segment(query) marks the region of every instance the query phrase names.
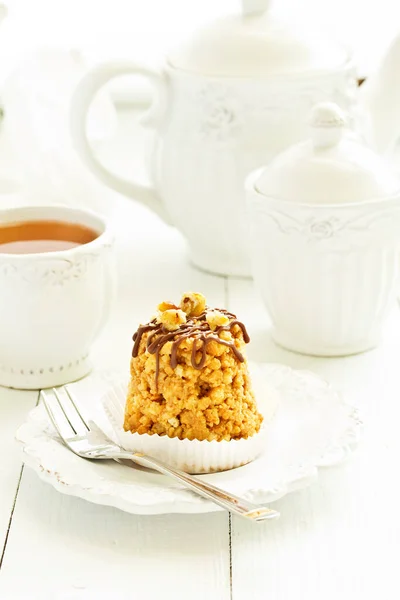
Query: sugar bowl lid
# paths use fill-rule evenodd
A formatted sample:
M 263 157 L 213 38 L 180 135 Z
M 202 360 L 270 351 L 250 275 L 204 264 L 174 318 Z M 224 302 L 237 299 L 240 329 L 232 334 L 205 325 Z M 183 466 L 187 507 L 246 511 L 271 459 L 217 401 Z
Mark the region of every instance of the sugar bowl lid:
M 363 202 L 392 196 L 400 191 L 400 180 L 384 160 L 352 134 L 346 130 L 346 122 L 344 114 L 336 104 L 328 102 L 318 104 L 312 109 L 309 122 L 311 135 L 309 139 L 293 146 L 277 156 L 263 170 L 255 182 L 256 190 L 266 196 L 281 200 L 306 204 L 341 204 Z
M 349 58 L 347 49 L 330 40 L 323 32 L 313 30 L 305 24 L 279 16 L 271 5 L 273 0 L 242 0 L 242 14 L 232 15 L 217 20 L 199 30 L 185 43 L 169 53 L 168 61 L 171 66 L 190 72 L 207 76 L 226 77 L 260 77 L 274 75 L 284 75 L 335 69 L 343 66 Z

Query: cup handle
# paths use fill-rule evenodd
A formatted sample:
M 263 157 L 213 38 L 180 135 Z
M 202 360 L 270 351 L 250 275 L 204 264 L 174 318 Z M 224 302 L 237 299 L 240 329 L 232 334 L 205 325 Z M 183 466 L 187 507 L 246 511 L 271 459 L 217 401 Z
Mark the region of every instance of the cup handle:
M 159 119 L 154 118 L 160 115 L 165 106 L 167 89 L 165 77 L 162 73 L 147 67 L 139 65 L 130 61 L 113 61 L 98 65 L 87 73 L 78 84 L 72 97 L 70 112 L 70 124 L 72 141 L 76 150 L 89 169 L 102 181 L 111 188 L 124 195 L 139 201 L 155 212 L 170 225 L 170 220 L 162 202 L 154 186 L 147 186 L 135 181 L 129 181 L 108 170 L 96 157 L 87 137 L 86 124 L 89 108 L 96 93 L 114 77 L 131 74 L 143 76 L 150 81 L 154 89 L 154 97 L 151 107 L 144 115 L 142 119 L 149 127 Z

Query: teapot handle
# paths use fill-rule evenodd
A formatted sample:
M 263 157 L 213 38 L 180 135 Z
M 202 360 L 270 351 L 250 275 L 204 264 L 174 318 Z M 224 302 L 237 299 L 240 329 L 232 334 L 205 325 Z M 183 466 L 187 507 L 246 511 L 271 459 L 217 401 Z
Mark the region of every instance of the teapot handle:
M 170 221 L 163 204 L 154 186 L 127 180 L 108 170 L 95 155 L 88 140 L 86 130 L 86 124 L 89 108 L 96 93 L 114 77 L 131 74 L 145 76 L 153 85 L 156 91 L 151 107 L 143 117 L 143 121 L 150 125 L 155 116 L 160 114 L 166 99 L 166 84 L 164 76 L 158 71 L 137 64 L 130 61 L 113 61 L 98 65 L 87 73 L 78 84 L 72 96 L 70 114 L 70 124 L 72 141 L 76 150 L 89 169 L 102 181 L 109 187 L 126 196 L 137 200 L 152 210 L 169 225 Z

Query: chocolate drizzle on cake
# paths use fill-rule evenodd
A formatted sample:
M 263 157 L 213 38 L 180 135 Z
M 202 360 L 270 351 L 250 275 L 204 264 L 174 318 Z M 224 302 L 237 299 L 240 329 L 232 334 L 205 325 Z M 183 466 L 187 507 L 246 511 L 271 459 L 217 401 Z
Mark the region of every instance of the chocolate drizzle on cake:
M 228 341 L 220 338 L 219 334 L 224 331 L 231 331 L 234 326 L 239 326 L 242 331 L 244 342 L 247 343 L 251 340 L 244 324 L 237 319 L 235 315 L 223 309 L 216 309 L 231 319 L 227 325 L 219 326 L 213 331 L 206 319 L 206 311 L 197 317 L 190 318 L 176 330 L 172 331 L 167 330 L 161 323 L 157 323 L 156 319 L 145 325 L 140 326 L 133 337 L 134 344 L 132 354 L 134 358 L 138 356 L 140 344 L 143 334 L 150 332 L 146 344 L 146 350 L 151 354 L 155 354 L 156 358 L 156 383 L 157 385 L 159 370 L 159 357 L 161 349 L 167 342 L 172 341 L 171 354 L 170 361 L 171 367 L 175 369 L 178 363 L 178 352 L 180 344 L 187 338 L 193 338 L 193 345 L 191 357 L 191 363 L 194 368 L 200 370 L 204 367 L 207 357 L 207 346 L 212 342 L 216 342 L 230 348 L 236 359 L 240 362 L 244 362 L 244 357 L 235 345 L 234 340 Z M 200 360 L 196 361 L 197 352 L 201 352 Z

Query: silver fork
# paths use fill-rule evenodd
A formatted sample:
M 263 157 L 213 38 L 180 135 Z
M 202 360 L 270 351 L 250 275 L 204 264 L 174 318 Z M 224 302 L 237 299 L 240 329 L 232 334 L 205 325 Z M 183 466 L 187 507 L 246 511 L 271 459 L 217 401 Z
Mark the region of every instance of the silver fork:
M 52 394 L 46 393 L 42 390 L 40 394 L 51 422 L 56 430 L 63 443 L 75 454 L 83 458 L 93 460 L 130 460 L 142 466 L 153 469 L 176 480 L 192 491 L 233 513 L 252 521 L 258 522 L 279 517 L 279 512 L 269 508 L 257 505 L 223 490 L 184 472 L 169 466 L 159 460 L 139 452 L 130 452 L 126 451 L 110 440 L 101 432 L 90 428 L 78 408 L 76 401 L 66 385 L 64 388 L 52 389 Z M 61 389 L 65 392 L 63 400 L 60 394 Z

